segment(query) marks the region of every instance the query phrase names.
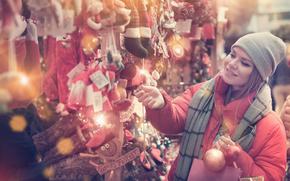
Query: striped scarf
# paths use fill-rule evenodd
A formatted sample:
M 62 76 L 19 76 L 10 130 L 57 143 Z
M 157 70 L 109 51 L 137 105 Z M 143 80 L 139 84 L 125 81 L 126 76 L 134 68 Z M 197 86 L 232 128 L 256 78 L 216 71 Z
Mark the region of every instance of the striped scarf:
M 203 141 L 203 136 L 205 132 L 207 125 L 214 107 L 214 97 L 215 79 L 212 79 L 206 82 L 202 86 L 194 95 L 190 103 L 188 112 L 186 120 L 185 128 L 181 142 L 179 154 L 179 160 L 175 174 L 174 179 L 176 181 L 182 181 L 187 180 L 192 163 L 194 158 L 198 159 L 202 159 L 202 152 L 201 145 Z M 252 104 L 248 108 L 239 124 L 235 130 L 231 138 L 243 148 L 243 150 L 248 151 L 252 145 L 253 139 L 255 136 L 256 126 L 254 125 L 272 109 L 271 104 L 270 88 L 269 88 L 268 84 L 264 84 L 264 85 L 258 93 L 255 98 Z

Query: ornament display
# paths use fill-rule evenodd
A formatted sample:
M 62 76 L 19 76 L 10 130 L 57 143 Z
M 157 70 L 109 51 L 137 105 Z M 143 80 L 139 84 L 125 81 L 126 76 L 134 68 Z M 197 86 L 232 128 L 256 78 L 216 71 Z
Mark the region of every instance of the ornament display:
M 4 0 L 0 5 L 0 33 L 10 29 L 16 39 L 23 35 L 30 40 L 37 42 L 37 35 L 31 36 L 28 31 L 33 29 L 29 23 L 36 23 L 37 34 L 46 40 L 38 44 L 41 48 L 44 67 L 49 69 L 43 69 L 45 79 L 43 83 L 44 94 L 42 98 L 35 101 L 40 120 L 47 121 L 42 131 L 33 135 L 33 140 L 43 162 L 52 169 L 49 179 L 54 180 L 84 180 L 89 179 L 96 180 L 163 180 L 166 176 L 168 169 L 177 155 L 178 140 L 173 143 L 168 137 L 156 131 L 152 125 L 145 118 L 145 110 L 141 103 L 134 96 L 134 90 L 139 86 L 144 84 L 161 88 L 168 88 L 170 93 L 176 93 L 180 92 L 190 85 L 206 79 L 208 68 L 210 64 L 209 57 L 203 56 L 206 50 L 195 40 L 184 41 L 184 35 L 177 31 L 177 19 L 192 18 L 192 25 L 200 26 L 209 20 L 209 14 L 206 1 L 194 1 L 179 3 L 174 0 L 155 1 L 139 0 L 75 0 L 61 1 L 31 0 L 23 1 L 31 12 L 32 20 L 22 19 L 20 15 L 21 11 L 12 5 L 6 15 L 4 8 L 11 2 L 22 2 L 18 0 Z M 7 83 L 0 86 L 8 86 L 16 84 L 9 92 L 14 100 L 24 100 L 23 96 L 27 96 L 31 99 L 37 96 L 32 89 L 32 77 L 28 69 L 26 77 L 17 75 L 15 79 L 7 79 Z M 222 160 L 217 152 L 206 154 L 205 163 L 215 170 L 219 170 L 217 159 Z M 176 41 L 172 44 L 167 42 L 173 34 Z M 184 72 L 190 66 L 189 79 Z M 17 52 L 25 49 L 16 48 Z M 30 57 L 37 55 L 30 53 Z M 163 84 L 165 78 L 167 82 Z

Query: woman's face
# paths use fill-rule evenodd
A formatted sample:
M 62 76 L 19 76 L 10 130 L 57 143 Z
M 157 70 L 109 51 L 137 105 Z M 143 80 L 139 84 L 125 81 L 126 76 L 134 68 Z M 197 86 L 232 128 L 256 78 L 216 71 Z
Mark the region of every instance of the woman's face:
M 238 90 L 242 89 L 245 84 L 249 81 L 249 78 L 251 74 L 254 69 L 254 65 L 252 61 L 245 51 L 238 47 L 234 47 L 229 55 L 225 58 L 224 63 L 224 67 L 222 71 L 221 70 L 221 75 L 223 79 L 227 84 L 232 85 L 234 90 Z

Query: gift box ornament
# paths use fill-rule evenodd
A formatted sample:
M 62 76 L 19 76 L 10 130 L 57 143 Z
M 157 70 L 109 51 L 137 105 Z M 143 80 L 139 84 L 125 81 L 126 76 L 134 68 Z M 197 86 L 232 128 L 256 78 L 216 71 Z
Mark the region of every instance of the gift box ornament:
M 109 111 L 113 109 L 112 105 L 112 101 L 118 99 L 118 95 L 116 94 L 115 81 L 115 72 L 109 70 L 103 65 L 98 65 L 90 67 L 90 65 L 84 69 L 83 68 L 77 69 L 80 65 L 78 65 L 68 74 L 69 76 L 70 90 L 67 104 L 68 108 L 74 110 L 78 110 L 81 108 L 86 108 L 90 112 L 94 112 L 96 113 L 102 111 Z M 76 76 L 74 72 L 80 72 Z

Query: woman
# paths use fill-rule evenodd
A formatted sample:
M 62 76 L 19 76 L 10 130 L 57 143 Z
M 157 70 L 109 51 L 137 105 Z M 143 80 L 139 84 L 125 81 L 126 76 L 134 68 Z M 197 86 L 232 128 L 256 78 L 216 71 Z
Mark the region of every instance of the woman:
M 279 114 L 283 105 L 286 100 L 287 96 L 290 95 L 290 52 L 288 53 L 287 51 L 287 58 L 284 59 L 278 64 L 276 69 L 270 79 L 270 85 L 273 89 L 272 88 L 273 98 L 275 102 L 275 111 Z M 290 46 L 289 49 L 290 51 Z
M 287 163 L 288 167 L 287 168 L 285 181 L 286 181 L 290 180 L 290 96 L 289 94 L 281 109 L 281 112 L 280 116 L 282 121 L 283 121 L 285 127 L 287 139 Z
M 145 105 L 147 110 L 147 117 L 158 130 L 165 133 L 180 133 L 184 131 L 180 147 L 179 155 L 172 166 L 168 176 L 168 180 L 187 180 L 192 163 L 194 158 L 201 159 L 206 151 L 213 147 L 215 147 L 223 151 L 227 161 L 227 165 L 233 165 L 233 163 L 242 170 L 242 177 L 251 177 L 262 176 L 267 181 L 275 181 L 282 180 L 285 172 L 286 160 L 286 138 L 283 125 L 277 115 L 272 111 L 270 91 L 267 80 L 274 70 L 277 64 L 285 55 L 285 45 L 282 40 L 266 32 L 249 34 L 242 37 L 232 46 L 232 51 L 224 60 L 225 64 L 223 70 L 214 78 L 204 83 L 198 84 L 193 86 L 187 90 L 180 96 L 172 100 L 165 92 L 160 91 L 156 88 L 147 86 L 142 86 L 138 88 L 135 94 L 139 101 Z

